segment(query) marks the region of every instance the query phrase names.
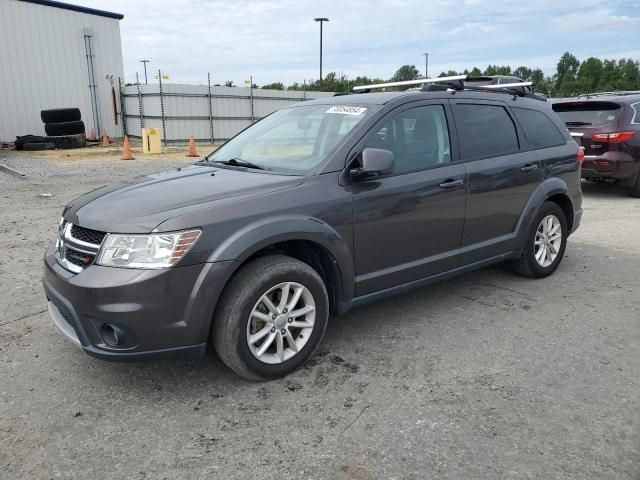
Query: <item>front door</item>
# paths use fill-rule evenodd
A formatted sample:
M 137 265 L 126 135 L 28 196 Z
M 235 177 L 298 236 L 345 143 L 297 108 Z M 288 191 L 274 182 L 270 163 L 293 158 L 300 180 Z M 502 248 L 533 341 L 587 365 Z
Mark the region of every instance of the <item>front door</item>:
M 449 130 L 450 112 L 448 105 L 430 102 L 421 102 L 411 107 L 402 107 L 386 115 L 364 140 L 359 148 L 370 147 L 386 149 L 394 153 L 395 169 L 392 175 L 355 182 L 351 185 L 354 212 L 356 295 L 360 296 L 430 276 L 456 267 L 460 265 L 459 250 L 463 229 L 466 199 L 465 170 L 463 165 L 453 162 Z

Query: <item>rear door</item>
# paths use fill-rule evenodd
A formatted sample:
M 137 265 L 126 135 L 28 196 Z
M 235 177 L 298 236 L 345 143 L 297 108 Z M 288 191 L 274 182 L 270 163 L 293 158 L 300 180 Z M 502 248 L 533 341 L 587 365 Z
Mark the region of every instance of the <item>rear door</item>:
M 527 151 L 523 135 L 506 104 L 499 102 L 460 99 L 452 101 L 461 157 L 467 170 L 468 198 L 461 254 L 462 264 L 469 264 L 508 252 L 514 248 L 516 225 L 529 198 L 541 180 L 541 162 L 535 151 Z

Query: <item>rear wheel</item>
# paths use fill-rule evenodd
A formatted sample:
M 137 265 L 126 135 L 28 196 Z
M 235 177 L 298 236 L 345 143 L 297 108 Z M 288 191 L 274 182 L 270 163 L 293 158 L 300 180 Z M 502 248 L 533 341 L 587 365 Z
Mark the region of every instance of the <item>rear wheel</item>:
M 634 184 L 631 186 L 626 188 L 627 193 L 631 196 L 636 198 L 640 198 L 640 173 L 639 173 Z
M 237 272 L 227 286 L 215 314 L 212 336 L 212 342 L 221 360 L 236 373 L 247 379 L 258 380 L 283 376 L 295 370 L 313 354 L 322 340 L 328 320 L 329 305 L 326 287 L 317 272 L 305 263 L 284 255 L 274 255 L 256 259 Z
M 566 217 L 562 209 L 556 204 L 552 202 L 545 202 L 536 216 L 531 226 L 525 245 L 522 250 L 519 257 L 512 265 L 516 273 L 534 278 L 541 278 L 552 274 L 561 262 L 564 255 L 568 233 Z

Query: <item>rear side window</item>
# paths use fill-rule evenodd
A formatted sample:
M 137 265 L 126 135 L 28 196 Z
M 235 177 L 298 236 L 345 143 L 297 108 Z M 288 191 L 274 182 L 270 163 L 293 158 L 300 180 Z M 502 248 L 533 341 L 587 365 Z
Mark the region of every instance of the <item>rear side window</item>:
M 504 107 L 493 105 L 471 104 L 455 104 L 456 123 L 461 145 L 461 158 L 466 160 L 500 156 L 519 152 L 519 145 L 515 125 Z
M 531 146 L 535 149 L 552 147 L 565 144 L 566 140 L 551 119 L 543 112 L 521 108 L 511 107 L 526 136 Z
M 615 122 L 622 111 L 621 105 L 614 102 L 596 101 L 591 101 L 587 102 L 567 102 L 554 104 L 552 108 L 568 126 L 595 125 L 601 125 Z

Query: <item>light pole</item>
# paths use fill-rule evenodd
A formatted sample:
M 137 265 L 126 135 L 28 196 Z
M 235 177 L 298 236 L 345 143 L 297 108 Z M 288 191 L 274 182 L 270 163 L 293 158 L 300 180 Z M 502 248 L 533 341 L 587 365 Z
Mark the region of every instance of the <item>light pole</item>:
M 428 78 L 428 61 L 429 53 L 426 52 L 422 54 L 425 56 L 425 79 Z
M 320 91 L 322 91 L 322 84 L 323 80 L 322 71 L 322 57 L 323 35 L 323 22 L 328 22 L 329 20 L 328 18 L 324 17 L 318 17 L 313 20 L 320 23 Z
M 144 66 L 145 84 L 148 84 L 147 77 L 147 63 L 149 63 L 149 60 L 140 60 L 140 62 L 142 62 Z

